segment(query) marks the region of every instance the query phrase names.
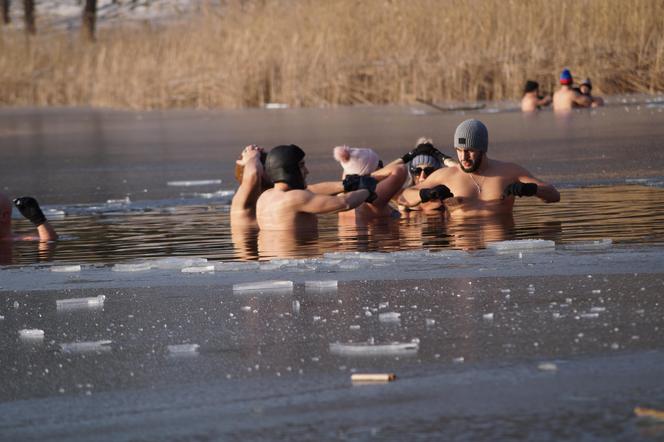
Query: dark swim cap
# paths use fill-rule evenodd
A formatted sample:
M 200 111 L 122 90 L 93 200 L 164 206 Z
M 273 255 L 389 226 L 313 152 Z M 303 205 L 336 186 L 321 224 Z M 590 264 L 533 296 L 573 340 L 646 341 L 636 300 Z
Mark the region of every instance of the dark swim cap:
M 282 145 L 275 147 L 268 153 L 265 165 L 265 169 L 272 182 L 276 183 L 281 182 L 288 184 L 293 189 L 305 189 L 306 186 L 298 163 L 303 160 L 305 153 L 297 146 L 292 144 L 290 145 Z
M 527 93 L 535 91 L 539 88 L 539 86 L 538 82 L 530 80 L 527 80 L 527 81 L 524 87 L 524 93 Z

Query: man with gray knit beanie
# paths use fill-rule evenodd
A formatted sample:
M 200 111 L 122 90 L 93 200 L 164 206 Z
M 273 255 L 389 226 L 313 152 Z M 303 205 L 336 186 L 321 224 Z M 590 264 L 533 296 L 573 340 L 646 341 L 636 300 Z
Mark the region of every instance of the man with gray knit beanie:
M 488 146 L 488 129 L 480 120 L 470 119 L 459 124 L 454 135 L 454 145 L 459 163 L 458 167 L 449 167 L 436 170 L 424 182 L 403 191 L 399 203 L 411 208 L 427 201 L 438 200 L 443 201 L 448 216 L 485 216 L 512 213 L 515 197 L 526 197 L 535 196 L 547 203 L 558 202 L 561 198 L 555 187 L 537 179 L 524 168 L 516 164 L 491 159 L 487 156 Z

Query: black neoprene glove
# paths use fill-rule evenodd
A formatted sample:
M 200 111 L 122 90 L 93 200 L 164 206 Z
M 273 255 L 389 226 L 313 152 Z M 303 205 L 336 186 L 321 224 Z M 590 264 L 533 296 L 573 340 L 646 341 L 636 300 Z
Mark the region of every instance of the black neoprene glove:
M 443 200 L 454 196 L 453 194 L 447 186 L 441 184 L 434 187 L 430 189 L 420 189 L 419 194 L 422 202 L 426 202 L 434 200 Z
M 342 183 L 343 183 L 344 192 L 348 192 L 357 190 L 360 182 L 360 176 L 356 174 L 349 174 L 351 175 L 346 175 Z
M 369 195 L 365 201 L 370 202 L 374 201 L 377 197 L 375 191 L 377 184 L 377 180 L 368 174 L 367 176 L 360 176 L 358 185 L 357 190 L 365 189 L 369 191 Z
M 526 196 L 528 197 L 536 195 L 538 187 L 536 183 L 523 183 L 518 181 L 508 185 L 505 189 L 502 196 L 503 199 L 511 195 L 517 196 L 519 197 Z
M 441 164 L 445 164 L 445 160 L 453 159 L 453 158 L 441 152 L 437 149 L 434 146 L 432 154 L 431 152 L 431 154 L 439 160 Z
M 419 144 L 416 148 L 403 155 L 401 159 L 404 163 L 408 163 L 415 157 L 423 154 L 432 155 L 434 151 L 438 152 L 432 144 L 428 143 L 422 143 L 424 144 Z
M 39 206 L 38 202 L 34 198 L 26 196 L 18 198 L 13 201 L 14 204 L 22 215 L 30 221 L 36 226 L 39 226 L 45 222 L 46 222 L 46 218 L 43 213 Z

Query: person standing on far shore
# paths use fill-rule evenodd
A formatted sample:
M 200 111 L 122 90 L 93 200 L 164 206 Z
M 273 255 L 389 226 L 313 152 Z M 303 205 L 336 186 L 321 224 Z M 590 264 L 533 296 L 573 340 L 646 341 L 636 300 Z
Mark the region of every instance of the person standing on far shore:
M 521 103 L 521 110 L 524 112 L 533 112 L 540 109 L 541 107 L 548 106 L 552 101 L 551 96 L 540 96 L 539 89 L 539 82 L 528 80 L 525 85 L 524 92 Z
M 564 69 L 560 76 L 560 80 L 561 88 L 553 94 L 553 107 L 554 111 L 567 111 L 579 107 L 590 107 L 592 104 L 592 99 L 580 93 L 573 89 L 573 78 L 569 70 L 570 69 Z

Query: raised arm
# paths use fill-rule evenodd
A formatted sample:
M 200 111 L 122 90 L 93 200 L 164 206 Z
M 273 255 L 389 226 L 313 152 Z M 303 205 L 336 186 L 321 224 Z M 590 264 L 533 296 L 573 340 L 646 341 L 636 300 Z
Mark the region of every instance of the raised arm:
M 354 209 L 367 200 L 371 193 L 366 189 L 359 189 L 359 190 L 337 195 L 326 195 L 309 193 L 307 199 L 302 202 L 299 208 L 300 211 L 313 214 L 319 214 L 334 213 Z
M 377 185 L 375 192 L 377 196 L 371 203 L 373 205 L 379 207 L 387 205 L 397 192 L 399 192 L 404 184 L 408 176 L 405 164 L 391 164 L 379 170 L 385 170 L 386 173 Z
M 21 197 L 14 200 L 14 204 L 22 215 L 30 221 L 37 228 L 40 241 L 53 241 L 59 237 L 44 215 L 36 199 L 27 196 L 25 197 Z
M 260 161 L 260 157 L 262 150 L 259 146 L 251 145 L 244 148 L 240 159 L 236 161 L 236 165 L 244 167 L 240 185 L 234 195 L 231 204 L 231 214 L 254 214 L 256 202 L 261 192 L 261 178 L 263 171 L 263 167 Z
M 577 93 L 576 93 L 574 98 L 573 100 L 575 104 L 581 107 L 590 107 L 592 104 L 592 99 L 588 96 Z
M 324 182 L 311 184 L 307 186 L 307 190 L 317 194 L 328 195 L 335 195 L 344 192 L 344 187 L 342 181 L 330 181 Z

